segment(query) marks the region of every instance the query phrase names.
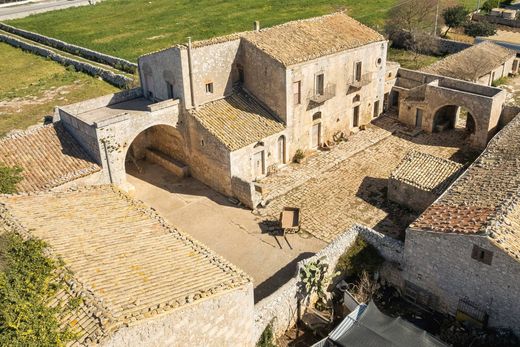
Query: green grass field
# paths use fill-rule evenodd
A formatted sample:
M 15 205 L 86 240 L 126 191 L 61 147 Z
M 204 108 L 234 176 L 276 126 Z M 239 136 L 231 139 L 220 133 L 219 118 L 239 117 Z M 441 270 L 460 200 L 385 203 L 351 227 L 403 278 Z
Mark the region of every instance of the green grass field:
M 401 67 L 408 69 L 419 69 L 426 66 L 430 65 L 441 59 L 441 57 L 419 54 L 416 57 L 412 52 L 400 49 L 389 48 L 387 58 L 390 61 L 394 61 L 400 63 Z
M 292 20 L 325 14 L 341 9 L 348 9 L 351 16 L 371 26 L 382 28 L 388 9 L 396 4 L 398 0 L 225 0 L 154 0 L 150 1 L 136 0 L 106 0 L 96 5 L 80 7 L 40 14 L 8 22 L 9 24 L 103 52 L 135 61 L 140 55 L 164 48 L 177 43 L 186 42 L 188 35 L 195 40 L 202 39 L 238 31 L 251 30 L 253 21 L 259 20 L 262 27 L 270 26 Z
M 102 81 L 79 72 L 70 71 L 63 66 L 50 60 L 45 59 L 12 47 L 0 42 L 0 137 L 12 129 L 23 129 L 29 126 L 40 122 L 45 115 L 52 114 L 55 106 L 64 105 L 118 91 L 116 88 Z

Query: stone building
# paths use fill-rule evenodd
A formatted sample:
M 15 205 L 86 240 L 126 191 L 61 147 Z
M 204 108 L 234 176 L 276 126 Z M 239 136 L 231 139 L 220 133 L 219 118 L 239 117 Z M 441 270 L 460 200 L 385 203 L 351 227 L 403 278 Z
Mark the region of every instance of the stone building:
M 416 151 L 411 151 L 405 157 L 400 164 L 391 174 L 388 181 L 388 199 L 419 212 L 423 211 L 435 201 L 458 176 L 462 170 L 462 165 L 447 159 L 437 157 L 424 153 Z
M 489 41 L 485 41 L 472 46 L 457 53 L 448 56 L 433 64 L 420 70 L 424 72 L 467 81 L 489 86 L 495 81 L 503 77 L 507 77 L 511 74 L 517 74 L 519 66 L 515 51 L 496 44 Z
M 520 152 L 520 118 L 516 117 L 490 141 L 489 146 L 473 164 L 454 182 L 452 186 L 407 229 L 406 234 L 403 267 L 405 294 L 408 298 L 422 304 L 481 323 L 487 323 L 491 326 L 504 326 L 512 328 L 516 333 L 520 334 L 520 307 L 517 303 L 520 295 L 520 175 L 519 158 Z
M 255 30 L 176 46 L 140 57 L 138 62 L 142 90 L 100 98 L 58 109 L 58 116 L 75 138 L 86 145 L 88 152 L 103 168 L 104 181 L 126 186 L 125 161 L 137 163 L 141 158 L 162 163 L 174 173 L 189 174 L 225 195 L 236 197 L 248 206 L 254 207 L 259 201 L 253 182 L 290 161 L 297 150 L 313 150 L 325 144 L 341 133 L 348 135 L 381 114 L 383 110 L 387 41 L 378 33 L 342 13 L 291 22 L 263 30 L 257 22 Z
M 80 297 L 82 301 L 63 322 L 79 335 L 73 345 L 126 346 L 254 346 L 254 305 L 252 281 L 247 275 L 194 239 L 171 226 L 149 208 L 131 199 L 113 186 L 102 185 L 58 192 L 41 192 L 0 197 L 0 233 L 11 231 L 26 237 L 33 237 L 46 241 L 51 256 L 61 258 L 72 277 L 57 295 L 57 299 Z

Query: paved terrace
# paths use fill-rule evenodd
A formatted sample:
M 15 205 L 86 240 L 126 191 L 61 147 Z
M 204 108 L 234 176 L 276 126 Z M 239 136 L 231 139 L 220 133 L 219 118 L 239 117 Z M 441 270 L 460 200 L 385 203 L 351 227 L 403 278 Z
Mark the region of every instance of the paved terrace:
M 361 223 L 395 237 L 401 237 L 405 229 L 418 215 L 393 203 L 387 202 L 386 195 L 388 177 L 410 150 L 416 150 L 463 163 L 474 157 L 475 153 L 461 149 L 465 144 L 465 137 L 462 131 L 452 130 L 428 135 L 423 133 L 414 137 L 405 134 L 406 128 L 399 125 L 395 119 L 387 116 L 376 120 L 366 131 L 362 131 L 350 138 L 348 142 L 339 145 L 329 152 L 320 152 L 302 165 L 291 164 L 287 169 L 267 179 L 264 188 L 271 192 L 288 184 L 292 189 L 286 193 L 276 197 L 265 207 L 258 210 L 260 215 L 273 219 L 278 218 L 278 214 L 284 206 L 300 207 L 302 211 L 302 229 L 318 238 L 328 242 L 355 223 Z M 295 178 L 291 179 L 285 172 L 291 172 Z

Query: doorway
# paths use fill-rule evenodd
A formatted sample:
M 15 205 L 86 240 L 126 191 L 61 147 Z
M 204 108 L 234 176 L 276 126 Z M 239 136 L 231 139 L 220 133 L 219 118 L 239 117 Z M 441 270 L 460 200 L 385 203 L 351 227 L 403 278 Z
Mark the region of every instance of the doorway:
M 263 177 L 265 174 L 265 160 L 264 162 L 265 155 L 265 151 L 263 150 L 254 154 L 253 158 L 253 162 L 254 174 L 255 179 Z
M 359 120 L 360 106 L 358 105 L 359 106 L 355 106 L 353 110 L 352 123 L 352 127 L 358 127 L 359 125 Z
M 415 127 L 419 129 L 422 128 L 423 112 L 423 110 L 419 108 L 416 109 L 416 114 Z
M 376 100 L 374 104 L 373 117 L 374 118 L 378 117 L 380 113 L 379 110 L 380 101 L 378 100 Z
M 312 148 L 316 148 L 320 145 L 321 141 L 321 123 L 317 123 L 312 125 L 312 141 L 311 146 Z
M 281 164 L 285 164 L 285 135 L 284 137 L 283 135 L 278 138 L 277 145 L 278 163 Z

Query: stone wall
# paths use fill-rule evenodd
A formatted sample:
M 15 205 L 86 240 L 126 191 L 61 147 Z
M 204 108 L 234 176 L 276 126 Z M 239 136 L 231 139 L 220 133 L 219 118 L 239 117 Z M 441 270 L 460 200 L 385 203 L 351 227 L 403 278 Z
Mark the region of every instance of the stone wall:
M 515 19 L 509 19 L 501 17 L 495 16 L 483 15 L 475 13 L 474 13 L 472 17 L 473 21 L 485 21 L 496 24 L 501 25 L 517 28 L 520 27 L 520 21 Z
M 155 318 L 141 321 L 119 329 L 108 340 L 100 345 L 106 347 L 139 346 L 241 346 L 250 347 L 254 346 L 253 327 L 254 318 L 253 293 L 252 283 L 249 283 L 244 287 L 230 291 L 226 293 L 203 300 Z
M 13 46 L 50 59 L 66 66 L 72 66 L 77 70 L 88 74 L 95 77 L 100 77 L 107 82 L 119 88 L 127 88 L 134 80 L 121 74 L 116 74 L 111 71 L 95 66 L 83 61 L 80 61 L 59 55 L 52 51 L 35 45 L 30 44 L 9 36 L 0 34 L 0 42 L 4 42 Z
M 404 279 L 428 291 L 438 298 L 438 310 L 455 315 L 460 298 L 466 297 L 480 306 L 489 314 L 489 326 L 502 326 L 511 327 L 520 335 L 520 306 L 516 304 L 520 295 L 520 264 L 502 250 L 493 245 L 486 236 L 475 235 L 433 233 L 409 228 L 406 233 L 404 260 Z M 493 252 L 492 263 L 488 265 L 471 258 L 473 244 Z
M 115 57 L 72 44 L 29 31 L 20 29 L 0 22 L 0 29 L 20 36 L 30 40 L 44 44 L 48 46 L 53 47 L 68 53 L 80 56 L 86 59 L 94 61 L 111 66 L 117 69 L 130 73 L 134 73 L 137 69 L 137 64 L 131 62 L 120 58 Z
M 437 43 L 436 46 L 436 54 L 440 55 L 444 55 L 453 54 L 457 53 L 472 46 L 472 44 L 470 43 L 463 42 L 452 40 L 442 38 L 438 37 L 440 38 L 436 38 Z
M 388 185 L 387 198 L 392 201 L 418 212 L 422 212 L 436 200 L 437 195 L 430 191 L 426 191 L 417 187 L 408 184 L 404 182 L 389 178 Z
M 354 242 L 358 232 L 355 228 L 351 228 L 340 235 L 327 246 L 315 255 L 297 263 L 297 270 L 294 277 L 272 294 L 259 302 L 255 306 L 255 314 L 254 341 L 257 341 L 268 324 L 272 323 L 274 336 L 280 337 L 285 331 L 294 325 L 298 317 L 299 311 L 304 313 L 305 307 L 300 308 L 298 303 L 300 296 L 298 287 L 299 279 L 299 271 L 304 265 L 325 256 L 328 264 L 330 273 L 332 273 L 340 257 Z
M 357 224 L 350 230 L 353 230 L 363 237 L 364 240 L 376 248 L 386 261 L 393 262 L 398 264 L 402 264 L 403 260 L 404 252 L 404 244 L 403 242 L 389 236 L 385 235 L 365 226 Z

